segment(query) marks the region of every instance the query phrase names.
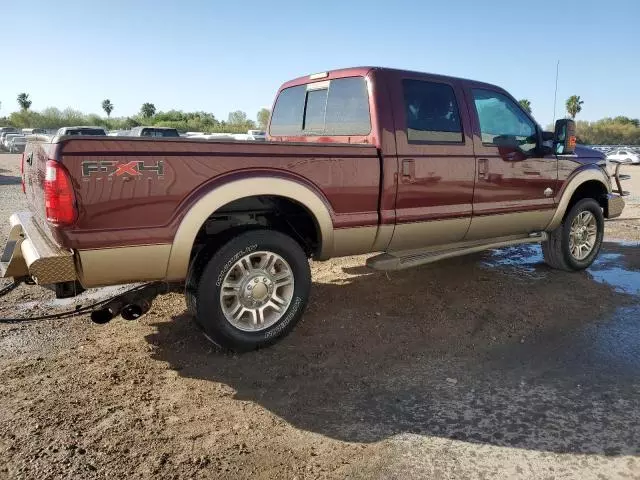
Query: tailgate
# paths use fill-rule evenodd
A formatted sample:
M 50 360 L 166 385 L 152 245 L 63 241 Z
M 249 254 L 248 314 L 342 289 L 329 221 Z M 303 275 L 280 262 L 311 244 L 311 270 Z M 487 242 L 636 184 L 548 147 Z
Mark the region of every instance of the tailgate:
M 23 178 L 25 185 L 25 191 L 29 208 L 32 211 L 39 221 L 44 223 L 46 218 L 45 207 L 44 184 L 46 169 L 46 163 L 48 159 L 55 158 L 55 144 L 51 144 L 49 137 L 43 136 L 39 136 L 34 138 L 30 138 L 25 148 L 23 160 Z

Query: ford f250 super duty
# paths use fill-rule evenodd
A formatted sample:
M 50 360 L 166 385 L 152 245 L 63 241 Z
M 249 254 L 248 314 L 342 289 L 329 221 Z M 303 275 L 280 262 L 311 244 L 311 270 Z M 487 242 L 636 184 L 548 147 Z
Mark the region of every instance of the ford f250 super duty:
M 281 86 L 274 103 L 266 142 L 203 141 L 184 138 L 145 138 L 61 136 L 29 143 L 23 157 L 23 188 L 32 211 L 11 215 L 12 228 L 1 259 L 1 276 L 54 286 L 59 294 L 74 290 L 69 286 L 93 287 L 134 282 L 160 281 L 184 286 L 188 308 L 211 341 L 225 348 L 241 351 L 269 345 L 289 333 L 304 312 L 311 284 L 309 261 L 378 251 L 366 261 L 373 269 L 398 270 L 480 250 L 540 241 L 547 264 L 571 272 L 589 267 L 601 248 L 605 218 L 619 217 L 624 206 L 618 173 L 615 189 L 601 153 L 577 145 L 572 120 L 558 120 L 555 132 L 544 132 L 510 94 L 495 85 L 424 73 L 367 67 L 331 71 L 295 79 Z

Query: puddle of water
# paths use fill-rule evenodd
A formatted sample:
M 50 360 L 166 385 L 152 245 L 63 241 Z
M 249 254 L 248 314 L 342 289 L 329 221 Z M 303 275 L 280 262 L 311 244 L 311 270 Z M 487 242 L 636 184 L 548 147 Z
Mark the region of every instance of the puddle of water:
M 600 255 L 593 264 L 587 271 L 594 280 L 600 283 L 604 283 L 613 287 L 615 291 L 635 295 L 640 294 L 640 271 L 629 270 L 622 267 L 622 254 L 606 253 Z
M 542 279 L 546 277 L 546 273 L 538 268 L 543 262 L 541 247 L 535 244 L 525 244 L 517 246 L 491 250 L 490 257 L 482 262 L 481 265 L 487 268 L 496 269 L 502 273 L 518 278 L 535 279 Z
M 504 273 L 516 277 L 524 277 L 528 279 L 542 279 L 546 278 L 546 272 L 539 267 L 544 264 L 540 245 L 526 244 L 502 249 L 491 250 L 489 258 L 481 262 L 484 267 L 500 270 Z M 617 292 L 635 295 L 640 294 L 640 271 L 631 270 L 624 268 L 624 255 L 620 253 L 601 253 L 587 272 L 596 282 L 608 284 Z M 623 247 L 632 248 L 640 246 L 640 242 L 626 241 L 607 242 L 614 243 Z

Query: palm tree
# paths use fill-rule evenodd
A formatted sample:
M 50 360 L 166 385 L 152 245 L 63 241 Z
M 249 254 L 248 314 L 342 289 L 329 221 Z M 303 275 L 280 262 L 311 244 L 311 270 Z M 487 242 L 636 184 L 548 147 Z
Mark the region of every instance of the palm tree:
M 109 118 L 112 111 L 113 111 L 114 107 L 113 103 L 108 99 L 104 99 L 102 103 L 102 108 L 106 113 L 108 117 Z
M 519 102 L 520 106 L 521 105 L 523 109 L 529 113 L 531 113 L 532 112 L 530 100 L 526 99 L 523 99 L 519 100 Z
M 17 101 L 23 111 L 27 111 L 30 107 L 32 103 L 32 102 L 29 98 L 29 94 L 25 93 L 20 93 L 17 97 Z
M 580 96 L 573 95 L 566 101 L 566 108 L 569 115 L 573 120 L 575 117 L 582 109 L 582 104 L 585 102 L 581 100 Z
M 147 102 L 141 106 L 141 108 L 140 112 L 143 117 L 148 118 L 152 117 L 156 112 L 156 108 L 154 104 Z

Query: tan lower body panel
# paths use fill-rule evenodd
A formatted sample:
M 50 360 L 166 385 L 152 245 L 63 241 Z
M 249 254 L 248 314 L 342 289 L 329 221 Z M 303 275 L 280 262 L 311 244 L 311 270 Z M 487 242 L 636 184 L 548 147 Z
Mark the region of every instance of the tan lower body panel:
M 77 252 L 79 279 L 84 288 L 147 281 L 162 280 L 166 278 L 167 265 L 171 249 L 171 244 L 158 244 L 154 245 L 146 245 L 89 250 L 82 250 Z
M 381 225 L 380 227 L 374 226 L 336 229 L 333 236 L 334 238 L 333 257 L 337 257 L 361 254 L 385 250 L 393 234 L 394 229 L 394 225 Z
M 387 248 L 388 251 L 398 251 L 424 247 L 434 245 L 441 245 L 461 241 L 469 228 L 471 221 L 471 217 L 461 218 L 401 224 L 396 225 L 393 237 Z
M 464 240 L 478 240 L 494 238 L 503 236 L 524 234 L 544 231 L 553 217 L 556 209 L 549 209 L 503 214 L 479 216 L 473 217 L 467 234 Z

